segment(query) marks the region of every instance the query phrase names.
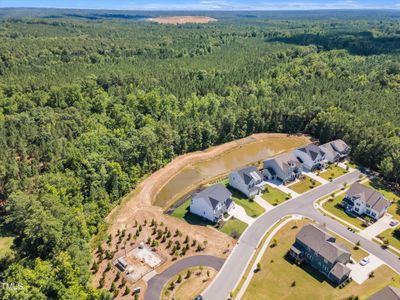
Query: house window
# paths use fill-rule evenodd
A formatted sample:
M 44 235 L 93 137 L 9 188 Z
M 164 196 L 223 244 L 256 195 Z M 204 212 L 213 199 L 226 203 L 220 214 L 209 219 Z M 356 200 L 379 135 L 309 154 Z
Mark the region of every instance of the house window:
M 358 206 L 360 206 L 360 203 L 358 202 L 355 204 Z
M 374 212 L 372 212 L 372 216 L 375 217 L 376 217 L 376 213 Z
M 355 211 L 359 212 L 359 207 L 358 209 L 356 206 Z

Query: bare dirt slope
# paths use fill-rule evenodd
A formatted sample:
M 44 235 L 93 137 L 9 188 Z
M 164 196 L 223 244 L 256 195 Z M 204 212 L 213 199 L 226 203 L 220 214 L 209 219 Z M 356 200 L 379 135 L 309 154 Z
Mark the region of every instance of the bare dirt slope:
M 148 19 L 148 21 L 157 23 L 162 24 L 171 24 L 173 25 L 191 23 L 199 23 L 203 24 L 211 22 L 217 21 L 217 19 L 205 16 L 173 16 L 169 17 L 162 17 L 152 18 Z

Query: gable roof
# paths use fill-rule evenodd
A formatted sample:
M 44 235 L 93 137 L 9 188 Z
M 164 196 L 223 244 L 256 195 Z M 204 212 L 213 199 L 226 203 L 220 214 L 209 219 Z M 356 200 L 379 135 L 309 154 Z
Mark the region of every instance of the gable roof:
M 313 250 L 327 260 L 332 263 L 336 261 L 341 255 L 345 253 L 350 254 L 348 250 L 344 245 L 340 245 L 335 243 L 335 238 L 322 229 L 312 224 L 309 224 L 304 226 L 299 232 L 296 237 L 296 239 Z
M 336 150 L 333 148 L 331 142 L 330 142 L 323 144 L 319 146 L 320 150 L 326 154 L 328 153 L 334 156 L 338 155 L 337 154 Z
M 296 149 L 298 150 L 305 153 L 314 161 L 317 159 L 318 155 L 324 156 L 324 154 L 319 147 L 314 144 L 309 144 L 309 145 Z
M 380 193 L 374 189 L 361 184 L 358 182 L 354 182 L 349 189 L 346 194 L 349 197 L 357 197 L 367 204 L 374 210 L 379 212 L 390 204 L 390 202 Z
M 298 160 L 293 153 L 289 152 L 291 153 L 286 153 L 278 156 L 269 160 L 264 161 L 264 167 L 268 161 L 275 161 L 278 166 L 279 166 L 286 174 L 290 166 L 300 167 L 302 165 L 301 164 Z
M 400 289 L 395 287 L 390 286 L 386 286 L 386 287 L 382 289 L 368 298 L 366 299 L 369 300 L 400 300 Z
M 223 203 L 229 207 L 230 203 L 229 201 L 232 195 L 232 194 L 224 185 L 220 184 L 215 184 L 205 189 L 194 195 L 194 197 L 199 197 L 205 199 L 210 206 L 214 209 L 218 204 L 219 203 Z
M 336 263 L 332 269 L 330 270 L 329 274 L 333 276 L 337 279 L 340 280 L 344 277 L 349 274 L 351 270 L 346 266 L 344 264 L 339 262 L 340 263 Z
M 248 167 L 247 167 L 237 170 L 237 172 L 242 179 L 243 179 L 246 185 L 250 183 L 252 180 L 257 181 L 262 180 L 263 178 L 263 177 L 259 170 L 254 166 L 250 166 Z
M 333 147 L 336 151 L 343 152 L 349 149 L 349 147 L 343 140 L 339 139 L 332 141 L 331 143 Z

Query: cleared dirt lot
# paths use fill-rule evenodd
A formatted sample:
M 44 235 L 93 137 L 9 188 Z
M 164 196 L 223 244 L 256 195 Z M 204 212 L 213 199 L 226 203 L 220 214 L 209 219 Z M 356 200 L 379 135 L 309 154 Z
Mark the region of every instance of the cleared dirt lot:
M 169 17 L 163 17 L 151 18 L 147 21 L 154 22 L 161 24 L 171 24 L 173 25 L 191 23 L 199 23 L 203 24 L 217 21 L 217 19 L 205 16 L 173 16 Z
M 118 232 L 125 230 L 127 236 L 130 232 L 133 237 L 137 229 L 134 225 L 136 221 L 141 224 L 152 219 L 167 226 L 173 232 L 178 228 L 183 237 L 177 238 L 182 243 L 185 236 L 189 235 L 190 239 L 202 244 L 207 240 L 207 246 L 200 252 L 196 252 L 194 248 L 190 249 L 184 257 L 199 254 L 206 254 L 221 257 L 226 257 L 230 254 L 226 250 L 232 248 L 235 242 L 230 236 L 209 227 L 191 225 L 180 219 L 164 214 L 164 207 L 154 205 L 155 200 L 162 187 L 188 166 L 209 162 L 213 159 L 224 156 L 234 159 L 239 159 L 235 151 L 243 152 L 243 149 L 261 148 L 262 152 L 257 151 L 257 155 L 251 156 L 254 160 L 249 162 L 247 158 L 231 165 L 221 173 L 230 172 L 232 168 L 240 167 L 251 162 L 256 163 L 262 158 L 259 157 L 262 153 L 264 159 L 306 144 L 310 143 L 310 139 L 305 136 L 289 136 L 285 134 L 256 134 L 246 138 L 227 143 L 201 151 L 179 156 L 166 166 L 143 180 L 136 189 L 129 194 L 110 214 L 106 220 L 108 224 L 108 233 L 113 237 L 111 245 L 107 245 L 105 241 L 102 243 L 103 249 L 108 249 L 115 252 L 115 258 L 123 254 L 124 243 L 131 246 L 136 243 L 147 239 L 151 234 L 149 226 L 143 226 L 143 231 L 136 241 L 125 238 L 118 246 Z M 206 178 L 194 182 L 187 187 L 188 191 L 221 175 L 220 167 L 213 169 L 209 169 L 210 173 Z M 165 269 L 175 262 L 168 254 L 165 244 L 161 244 L 156 251 L 167 257 L 166 262 L 156 269 L 158 273 Z M 93 277 L 94 286 L 99 286 L 99 281 L 103 274 L 107 264 L 107 260 L 103 260 L 99 266 L 99 270 Z M 116 275 L 114 269 L 106 273 L 105 288 L 109 288 Z M 129 287 L 142 286 L 142 297 L 144 294 L 145 282 L 141 281 Z M 93 257 L 96 261 L 100 258 L 94 252 Z M 121 288 L 120 298 L 123 292 Z

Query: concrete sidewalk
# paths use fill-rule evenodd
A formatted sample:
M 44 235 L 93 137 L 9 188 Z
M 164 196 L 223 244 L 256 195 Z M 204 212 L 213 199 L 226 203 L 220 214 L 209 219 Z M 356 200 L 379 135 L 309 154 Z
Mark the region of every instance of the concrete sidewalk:
M 272 209 L 276 207 L 272 205 L 265 200 L 263 199 L 261 195 L 256 195 L 254 198 L 254 202 L 255 202 L 265 209 L 266 211 L 270 211 Z
M 321 177 L 312 172 L 303 172 L 304 175 L 308 176 L 313 179 L 323 184 L 328 183 L 329 181 L 324 179 L 324 178 Z

